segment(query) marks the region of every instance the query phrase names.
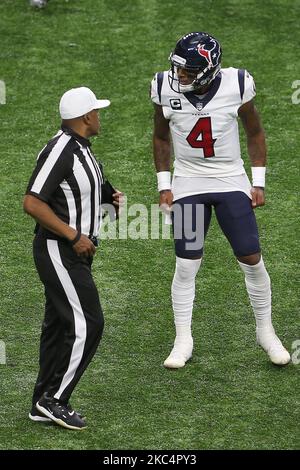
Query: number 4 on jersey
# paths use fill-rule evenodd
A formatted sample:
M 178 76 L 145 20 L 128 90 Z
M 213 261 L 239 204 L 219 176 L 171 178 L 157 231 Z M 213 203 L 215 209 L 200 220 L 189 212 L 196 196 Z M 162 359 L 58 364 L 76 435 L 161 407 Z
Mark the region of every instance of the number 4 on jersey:
M 192 148 L 203 148 L 204 157 L 207 158 L 215 156 L 214 149 L 214 144 L 216 140 L 212 138 L 211 119 L 210 117 L 200 118 L 195 125 L 186 139 Z M 199 139 L 200 134 L 202 138 Z

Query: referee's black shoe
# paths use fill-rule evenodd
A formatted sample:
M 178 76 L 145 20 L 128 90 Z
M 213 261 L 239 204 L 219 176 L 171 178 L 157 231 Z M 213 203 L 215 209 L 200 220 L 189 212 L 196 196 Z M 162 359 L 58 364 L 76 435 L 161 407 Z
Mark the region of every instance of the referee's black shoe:
M 37 409 L 36 405 L 33 405 L 29 414 L 30 421 L 31 420 L 35 422 L 40 422 L 49 423 L 49 422 L 53 423 L 52 419 L 51 419 L 47 417 Z M 73 409 L 70 403 L 69 403 L 66 405 L 69 411 L 71 412 L 74 410 Z M 79 417 L 83 420 L 85 420 L 85 416 L 80 413 L 81 412 L 76 412 Z
M 41 412 L 45 416 L 49 418 L 57 424 L 68 429 L 75 430 L 82 430 L 86 428 L 86 424 L 84 420 L 73 410 L 69 406 L 64 404 L 52 397 L 50 397 L 45 393 L 36 404 L 37 410 Z
M 51 419 L 47 417 L 38 410 L 35 405 L 33 405 L 29 414 L 30 421 L 31 420 L 35 422 L 51 422 L 53 423 L 52 419 Z

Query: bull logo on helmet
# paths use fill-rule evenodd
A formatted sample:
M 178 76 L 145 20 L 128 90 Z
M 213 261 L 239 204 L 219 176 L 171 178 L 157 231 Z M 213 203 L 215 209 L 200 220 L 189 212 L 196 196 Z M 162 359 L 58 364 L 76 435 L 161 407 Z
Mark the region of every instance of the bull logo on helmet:
M 206 49 L 204 44 L 200 44 L 197 46 L 197 50 L 199 54 L 207 60 L 209 66 L 212 66 L 213 64 L 211 57 L 211 51 Z

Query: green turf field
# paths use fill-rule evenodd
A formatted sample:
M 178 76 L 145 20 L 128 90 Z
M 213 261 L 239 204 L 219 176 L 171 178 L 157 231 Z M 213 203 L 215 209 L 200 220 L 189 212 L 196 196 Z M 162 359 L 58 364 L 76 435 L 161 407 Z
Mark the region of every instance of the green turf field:
M 267 134 L 269 157 L 266 206 L 257 210 L 265 263 L 272 278 L 275 328 L 291 353 L 293 342 L 300 339 L 298 294 L 299 232 L 299 104 L 292 104 L 293 82 L 300 79 L 299 52 L 299 0 L 188 0 L 68 0 L 51 0 L 44 11 L 33 11 L 26 0 L 0 0 L 0 79 L 6 83 L 6 104 L 0 105 L 0 273 L 1 277 L 0 338 L 6 345 L 7 364 L 0 365 L 0 449 L 299 449 L 299 400 L 300 354 L 294 351 L 296 360 L 284 369 L 271 366 L 264 352 L 255 345 L 254 320 L 244 286 L 243 277 L 227 243 L 214 220 L 206 243 L 206 256 L 198 278 L 193 327 L 195 347 L 193 359 L 183 370 L 169 371 L 161 365 L 169 353 L 174 337 L 170 293 L 175 259 L 172 240 L 104 240 L 94 262 L 94 273 L 105 313 L 106 325 L 102 345 L 74 393 L 72 404 L 87 416 L 88 428 L 80 433 L 29 421 L 27 416 L 37 370 L 38 344 L 43 311 L 43 290 L 34 268 L 31 252 L 33 221 L 22 213 L 22 198 L 38 152 L 59 127 L 57 104 L 63 92 L 73 86 L 88 85 L 103 98 L 110 98 L 112 105 L 101 113 L 102 133 L 94 142 L 94 150 L 104 163 L 108 177 L 128 196 L 128 204 L 157 202 L 156 179 L 151 155 L 152 109 L 148 94 L 153 73 L 168 68 L 168 56 L 177 39 L 186 32 L 204 30 L 216 36 L 223 45 L 223 66 L 246 68 L 255 76 L 258 95 L 256 100 Z

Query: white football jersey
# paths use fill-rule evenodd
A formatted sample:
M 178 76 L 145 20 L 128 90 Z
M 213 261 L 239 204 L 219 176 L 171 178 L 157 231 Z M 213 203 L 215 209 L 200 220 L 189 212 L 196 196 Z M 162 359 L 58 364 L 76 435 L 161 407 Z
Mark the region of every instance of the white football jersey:
M 169 122 L 175 156 L 174 169 L 174 176 L 191 177 L 203 176 L 208 177 L 222 177 L 240 175 L 245 173 L 243 161 L 241 157 L 238 127 L 238 110 L 241 105 L 251 100 L 255 95 L 255 86 L 253 78 L 245 69 L 223 68 L 213 82 L 212 86 L 205 95 L 199 96 L 192 92 L 184 93 L 177 93 L 170 88 L 168 76 L 168 71 L 157 73 L 152 81 L 151 88 L 151 98 L 154 103 L 162 106 L 164 116 Z

